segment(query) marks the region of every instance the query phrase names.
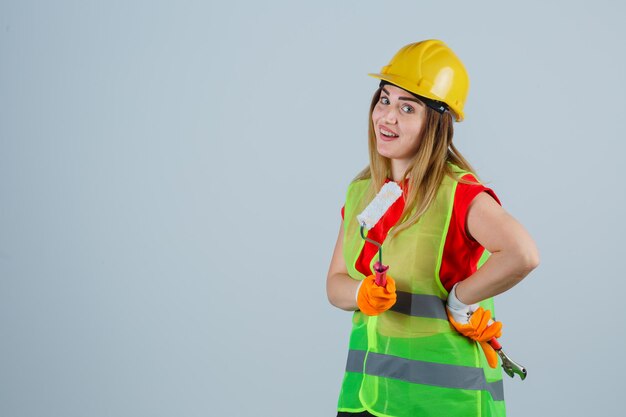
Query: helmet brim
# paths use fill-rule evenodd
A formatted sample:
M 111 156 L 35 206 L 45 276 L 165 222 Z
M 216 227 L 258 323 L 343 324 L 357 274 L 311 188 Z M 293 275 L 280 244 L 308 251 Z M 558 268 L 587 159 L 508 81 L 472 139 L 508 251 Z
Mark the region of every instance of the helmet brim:
M 423 88 L 419 88 L 416 84 L 402 77 L 391 74 L 368 73 L 369 76 L 386 81 L 414 94 L 425 97 L 432 100 L 443 102 L 442 98 L 435 95 Z M 456 109 L 448 105 L 452 114 L 457 122 L 461 122 L 464 118 L 464 114 Z

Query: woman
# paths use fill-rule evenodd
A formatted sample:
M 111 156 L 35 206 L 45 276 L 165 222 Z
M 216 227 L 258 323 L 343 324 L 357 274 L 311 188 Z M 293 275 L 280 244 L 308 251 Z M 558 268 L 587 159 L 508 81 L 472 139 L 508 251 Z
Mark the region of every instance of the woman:
M 327 293 L 331 305 L 354 312 L 347 365 L 338 405 L 339 416 L 368 415 L 397 417 L 410 416 L 505 416 L 501 369 L 496 354 L 486 341 L 501 334 L 501 323 L 488 320 L 493 310 L 492 297 L 513 287 L 538 265 L 538 252 L 532 239 L 521 225 L 502 208 L 494 192 L 481 184 L 469 164 L 453 144 L 453 119 L 464 120 L 463 108 L 469 85 L 467 73 L 462 63 L 449 47 L 439 40 L 429 40 L 404 46 L 378 74 L 369 74 L 381 80 L 370 107 L 369 130 L 370 163 L 352 182 L 348 188 L 340 230 L 327 277 Z M 384 264 L 389 265 L 386 286 L 378 286 L 374 281 L 373 268 L 378 248 L 361 238 L 356 218 L 385 183 L 393 180 L 402 188 L 403 194 L 367 234 L 368 239 L 383 243 Z

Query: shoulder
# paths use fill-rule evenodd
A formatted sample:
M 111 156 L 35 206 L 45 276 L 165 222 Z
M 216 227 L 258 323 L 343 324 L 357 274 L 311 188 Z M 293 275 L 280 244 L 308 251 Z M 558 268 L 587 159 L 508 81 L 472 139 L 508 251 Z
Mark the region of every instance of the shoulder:
M 480 183 L 472 173 L 465 173 L 461 178 L 457 185 L 454 200 L 454 219 L 457 224 L 459 229 L 467 240 L 474 241 L 471 235 L 468 231 L 467 224 L 468 213 L 475 204 L 480 202 L 485 198 L 500 205 L 501 203 L 495 192 L 490 188 Z
M 345 196 L 345 200 L 344 205 L 341 210 L 342 218 L 345 218 L 345 213 L 346 209 L 352 212 L 359 205 L 361 200 L 367 191 L 371 182 L 371 179 L 368 178 L 364 179 L 358 179 L 351 181 L 347 188 Z
M 364 194 L 368 189 L 372 180 L 368 178 L 366 179 L 354 180 L 348 185 L 346 193 L 346 200 L 358 198 Z
M 456 190 L 455 201 L 461 203 L 465 201 L 468 205 L 479 193 L 484 192 L 491 196 L 499 205 L 502 205 L 496 193 L 490 188 L 479 182 L 472 173 L 467 173 L 460 177 L 461 181 L 458 182 Z
M 371 179 L 370 178 L 366 178 L 364 179 L 359 179 L 351 181 L 348 186 L 348 189 L 357 188 L 369 185 L 369 184 L 371 181 Z

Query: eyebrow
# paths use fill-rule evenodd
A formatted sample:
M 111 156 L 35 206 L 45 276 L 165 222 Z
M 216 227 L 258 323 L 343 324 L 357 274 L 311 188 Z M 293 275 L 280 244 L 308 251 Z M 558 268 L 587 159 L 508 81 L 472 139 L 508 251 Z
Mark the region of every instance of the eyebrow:
M 417 99 L 413 97 L 399 97 L 400 100 L 411 101 L 415 102 L 419 104 L 424 104 L 422 101 Z M 388 95 L 390 95 L 390 94 L 383 86 L 382 91 L 384 92 Z

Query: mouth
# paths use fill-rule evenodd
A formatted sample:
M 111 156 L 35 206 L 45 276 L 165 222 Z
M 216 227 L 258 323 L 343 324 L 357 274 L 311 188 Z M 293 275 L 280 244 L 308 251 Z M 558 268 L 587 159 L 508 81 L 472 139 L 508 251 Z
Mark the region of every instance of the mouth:
M 379 130 L 380 136 L 383 141 L 390 141 L 395 139 L 399 137 L 399 135 L 387 128 L 381 125 L 379 125 Z

